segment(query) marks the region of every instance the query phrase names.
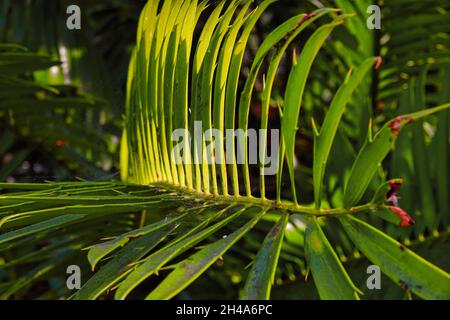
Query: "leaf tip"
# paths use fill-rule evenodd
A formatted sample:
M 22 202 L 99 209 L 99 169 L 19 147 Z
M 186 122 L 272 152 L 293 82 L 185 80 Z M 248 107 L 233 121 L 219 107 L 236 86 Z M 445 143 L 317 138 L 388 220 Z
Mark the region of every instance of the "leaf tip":
M 307 13 L 302 17 L 298 23 L 298 27 L 299 26 L 310 19 L 316 15 L 313 11 L 312 13 Z
M 379 56 L 375 59 L 377 59 L 375 66 L 375 70 L 379 70 L 382 64 L 383 60 L 381 56 Z
M 311 117 L 311 123 L 315 136 L 318 137 L 320 135 L 319 132 L 317 125 L 315 121 L 314 117 Z

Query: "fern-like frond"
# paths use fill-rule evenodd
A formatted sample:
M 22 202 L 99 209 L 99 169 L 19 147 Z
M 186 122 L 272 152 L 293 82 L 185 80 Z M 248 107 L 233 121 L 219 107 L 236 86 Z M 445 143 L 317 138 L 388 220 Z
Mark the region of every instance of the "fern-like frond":
M 417 255 L 392 238 L 363 220 L 386 221 L 397 228 L 411 226 L 415 221 L 399 206 L 397 194 L 402 179 L 379 179 L 380 167 L 405 126 L 418 124 L 423 118 L 450 108 L 448 101 L 430 109 L 422 105 L 388 121 L 377 131 L 370 123 L 365 140 L 352 159 L 343 165 L 349 174 L 335 183 L 342 185 L 341 206 L 331 206 L 325 201 L 323 184 L 328 184 L 327 169 L 345 108 L 360 88 L 366 85 L 364 79 L 379 63 L 378 57 L 351 60 L 352 68 L 340 82 L 323 121 L 314 122 L 313 202 L 299 198 L 297 190 L 308 182 L 297 178 L 296 135 L 303 123 L 302 108 L 312 69 L 320 51 L 336 30 L 352 20 L 351 16 L 329 8 L 298 14 L 273 29 L 257 47 L 249 63 L 245 59 L 250 53 L 252 30 L 275 0 L 266 0 L 256 7 L 244 0 L 222 1 L 214 8 L 196 0 L 171 0 L 163 2 L 148 1 L 140 17 L 136 45 L 129 66 L 125 122 L 121 154 L 122 183 L 70 183 L 18 185 L 1 184 L 0 226 L 7 231 L 0 236 L 0 251 L 7 257 L 18 253 L 20 261 L 7 259 L 4 278 L 15 280 L 11 267 L 37 258 L 40 265 L 30 271 L 32 279 L 61 268 L 68 259 L 76 259 L 81 247 L 88 249 L 89 275 L 82 288 L 70 297 L 77 299 L 94 299 L 113 291 L 116 299 L 132 298 L 133 294 L 150 299 L 170 299 L 185 291 L 215 265 L 230 264 L 229 272 L 243 272 L 242 261 L 250 263 L 240 296 L 244 298 L 268 299 L 274 282 L 295 273 L 294 265 L 302 271 L 310 270 L 321 299 L 360 299 L 361 288 L 357 288 L 343 265 L 344 255 L 336 244 L 347 239 L 346 249 L 350 251 L 356 247 L 394 281 L 421 298 L 449 299 L 450 275 Z M 270 129 L 270 110 L 275 77 L 285 61 L 290 61 L 289 47 L 300 35 L 304 41 L 294 51 L 287 81 L 279 108 L 279 135 L 257 134 L 257 164 L 250 160 L 255 156 L 249 132 L 252 128 Z M 62 254 L 49 260 L 44 257 L 20 257 L 20 251 L 35 244 L 36 236 L 44 245 L 43 250 L 53 253 L 55 245 Z M 268 145 L 279 146 L 273 178 L 277 186 L 275 194 L 267 193 Z M 17 295 L 30 283 L 21 277 L 15 285 L 6 287 L 2 297 Z M 252 105 L 257 101 L 261 92 L 260 121 L 250 121 Z M 227 145 L 227 129 L 238 129 L 245 135 Z M 333 223 L 339 236 L 326 231 Z M 71 243 L 71 251 L 65 251 L 67 241 Z M 288 184 L 283 184 L 284 175 L 289 177 Z M 376 183 L 378 192 L 368 187 Z M 70 294 L 60 286 L 64 297 Z M 350 22 L 351 29 L 359 22 Z

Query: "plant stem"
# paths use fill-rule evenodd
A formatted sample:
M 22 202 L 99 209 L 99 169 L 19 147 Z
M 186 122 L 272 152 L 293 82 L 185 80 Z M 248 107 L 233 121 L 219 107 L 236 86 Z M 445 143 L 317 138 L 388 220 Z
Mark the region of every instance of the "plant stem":
M 229 204 L 233 203 L 252 204 L 269 209 L 278 209 L 293 214 L 299 214 L 315 216 L 336 216 L 370 211 L 376 209 L 379 205 L 371 203 L 353 207 L 349 209 L 341 208 L 325 209 L 321 208 L 317 209 L 312 206 L 297 205 L 288 201 L 284 201 L 278 202 L 274 200 L 258 198 L 251 196 L 218 195 L 206 194 L 200 192 L 189 190 L 185 188 L 169 185 L 165 183 L 156 184 L 175 191 L 182 192 L 184 196 L 191 197 L 197 199 L 203 199 L 206 201 L 212 201 Z

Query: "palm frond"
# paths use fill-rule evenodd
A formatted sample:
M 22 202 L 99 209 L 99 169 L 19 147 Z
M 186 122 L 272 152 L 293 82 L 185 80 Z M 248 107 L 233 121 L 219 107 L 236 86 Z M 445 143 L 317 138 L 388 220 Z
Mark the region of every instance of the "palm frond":
M 354 71 L 345 70 L 346 78 L 335 77 L 337 90 L 323 121 L 313 122 L 314 140 L 314 160 L 313 165 L 314 197 L 312 202 L 299 198 L 297 190 L 309 182 L 296 178 L 296 135 L 303 122 L 301 109 L 311 71 L 320 51 L 334 32 L 350 21 L 349 30 L 356 32 L 361 21 L 327 8 L 297 15 L 274 28 L 256 50 L 252 63 L 247 67 L 243 60 L 249 50 L 251 30 L 274 1 L 267 0 L 251 10 L 249 1 L 236 0 L 209 8 L 206 2 L 174 0 L 161 2 L 149 1 L 141 13 L 137 33 L 137 44 L 129 65 L 124 135 L 122 139 L 121 164 L 123 182 L 87 183 L 1 184 L 0 226 L 6 231 L 0 237 L 0 251 L 5 257 L 18 255 L 40 241 L 47 253 L 60 248 L 61 255 L 69 242 L 72 250 L 55 261 L 31 255 L 7 261 L 3 275 L 6 282 L 15 281 L 11 265 L 17 266 L 37 258 L 42 264 L 30 271 L 32 280 L 61 268 L 67 260 L 78 262 L 79 247 L 88 249 L 87 260 L 95 272 L 83 269 L 89 276 L 81 289 L 72 295 L 60 285 L 61 296 L 77 299 L 96 299 L 115 289 L 114 298 L 123 299 L 137 296 L 149 299 L 170 299 L 185 291 L 216 265 L 230 263 L 229 271 L 243 272 L 242 261 L 252 263 L 240 297 L 269 299 L 272 283 L 282 279 L 282 275 L 295 276 L 294 266 L 311 270 L 317 291 L 322 299 L 359 299 L 362 288 L 356 287 L 342 262 L 347 252 L 354 253 L 355 247 L 401 287 L 422 298 L 449 299 L 450 274 L 413 253 L 388 235 L 363 220 L 368 220 L 375 225 L 388 222 L 396 228 L 413 224 L 413 219 L 391 197 L 396 194 L 401 180 L 386 179 L 380 168 L 404 127 L 412 123 L 418 149 L 423 151 L 420 121 L 438 112 L 447 112 L 450 105 L 446 99 L 438 106 L 428 109 L 423 95 L 412 110 L 383 123 L 380 129 L 371 123 L 354 156 L 342 163 L 347 173 L 334 182 L 343 190 L 339 206 L 330 206 L 322 184 L 330 185 L 327 166 L 333 159 L 333 145 L 339 141 L 338 133 L 346 106 L 354 96 L 365 94 L 368 89 L 365 79 L 379 59 L 370 55 L 350 60 Z M 281 135 L 277 138 L 263 133 L 258 152 L 263 156 L 253 164 L 248 136 L 232 142 L 232 150 L 225 148 L 226 130 L 236 128 L 247 134 L 252 127 L 270 128 L 270 104 L 275 78 L 288 47 L 298 36 L 305 38 L 293 54 L 286 85 L 279 109 Z M 275 194 L 265 192 L 269 181 L 265 177 L 269 142 L 280 146 L 275 179 L 277 186 Z M 22 291 L 33 282 L 20 278 L 17 286 L 5 287 L 3 297 L 20 296 Z M 256 124 L 251 120 L 251 106 L 257 99 L 257 92 L 261 92 L 261 119 Z M 190 140 L 195 134 L 197 120 L 201 121 L 200 138 L 191 145 Z M 411 94 L 421 94 L 425 83 L 411 86 Z M 265 61 L 269 66 L 267 76 L 261 75 Z M 283 176 L 290 177 L 286 188 L 283 184 Z M 173 140 L 173 132 L 178 129 L 182 132 Z M 291 195 L 282 194 L 282 188 L 289 190 Z M 255 192 L 253 186 L 259 186 L 261 192 Z M 262 77 L 262 91 L 257 85 Z M 213 127 L 220 134 L 212 135 Z M 250 175 L 253 168 L 259 175 Z M 224 159 L 234 159 L 230 165 Z

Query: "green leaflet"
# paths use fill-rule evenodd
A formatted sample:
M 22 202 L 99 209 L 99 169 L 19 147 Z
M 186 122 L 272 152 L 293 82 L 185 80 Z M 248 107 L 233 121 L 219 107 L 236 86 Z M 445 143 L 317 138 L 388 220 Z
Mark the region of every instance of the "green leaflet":
M 146 196 L 146 197 L 123 195 L 108 196 L 98 195 L 91 196 L 75 195 L 70 196 L 62 195 L 57 197 L 53 196 L 41 195 L 0 195 L 0 200 L 3 205 L 12 204 L 30 201 L 38 201 L 42 204 L 50 205 L 85 205 L 102 203 L 106 205 L 107 204 L 126 205 L 132 203 L 140 204 L 140 202 L 147 203 L 152 200 L 156 203 L 163 199 L 166 200 L 172 199 L 170 200 L 182 199 L 182 197 L 178 196 L 174 193 L 167 193 L 163 195 Z
M 83 214 L 69 214 L 51 219 L 28 226 L 23 228 L 5 233 L 0 236 L 0 246 L 8 242 L 24 237 L 48 230 L 53 230 L 74 222 L 74 221 L 79 220 L 87 216 Z
M 160 98 L 164 99 L 160 103 L 163 112 L 160 112 L 160 117 L 161 129 L 166 128 L 166 133 L 161 135 L 162 139 L 161 142 L 166 170 L 174 183 L 177 184 L 184 181 L 184 169 L 180 166 L 175 165 L 172 152 L 174 146 L 171 137 L 174 127 L 174 123 L 173 114 L 179 106 L 175 104 L 174 97 L 174 91 L 177 87 L 178 78 L 175 78 L 177 69 L 176 67 L 180 52 L 181 33 L 185 27 L 185 19 L 192 19 L 192 12 L 187 15 L 189 10 L 193 9 L 187 1 L 182 6 L 180 12 L 176 18 L 175 25 L 172 29 L 169 37 L 170 32 L 166 32 L 166 38 L 164 44 L 167 49 L 167 53 L 165 47 L 161 58 L 161 68 L 159 82 L 161 83 L 160 88 L 164 91 Z M 195 14 L 198 16 L 202 12 L 203 8 L 200 6 Z
M 359 66 L 339 89 L 332 100 L 329 110 L 326 114 L 324 122 L 319 134 L 315 139 L 314 144 L 314 161 L 313 165 L 314 187 L 314 195 L 316 208 L 320 208 L 321 195 L 323 183 L 323 179 L 331 148 L 340 122 L 346 106 L 352 97 L 354 91 L 355 91 L 371 69 L 377 60 L 377 58 L 368 58 Z
M 128 180 L 129 160 L 129 153 L 127 137 L 127 131 L 123 128 L 122 133 L 120 145 L 120 179 L 125 182 Z
M 56 183 L 52 182 L 40 183 L 12 183 L 0 182 L 0 189 L 5 190 L 20 190 L 21 192 L 28 191 L 40 190 L 55 191 L 60 191 L 64 190 L 66 192 L 74 189 L 76 190 L 80 189 L 85 190 L 92 190 L 92 188 L 105 187 L 109 190 L 114 187 L 122 185 L 122 186 L 126 186 L 120 182 L 98 182 L 94 183 L 90 182 L 83 182 L 60 182 Z
M 235 129 L 235 124 L 236 104 L 238 93 L 238 88 L 239 78 L 245 51 L 251 32 L 258 20 L 267 8 L 268 7 L 278 0 L 266 0 L 261 3 L 249 18 L 242 31 L 239 40 L 235 43 L 229 71 L 226 87 L 225 114 L 225 127 L 228 129 Z M 236 162 L 235 150 L 235 142 L 234 140 L 228 141 L 230 148 L 233 152 L 231 152 L 231 156 L 233 159 L 233 163 L 230 167 L 234 195 L 239 195 L 239 183 L 238 170 Z M 270 36 L 270 35 L 264 40 L 266 41 Z
M 205 57 L 209 48 L 211 43 L 211 39 L 213 35 L 214 29 L 219 23 L 220 19 L 220 13 L 226 1 L 221 1 L 215 8 L 207 20 L 203 28 L 198 41 L 193 63 L 191 85 L 191 116 L 190 127 L 191 132 L 194 132 L 194 121 L 200 121 L 203 117 L 200 105 L 202 90 L 202 79 L 204 76 L 204 64 L 206 61 Z M 209 174 L 209 170 L 206 162 L 201 162 L 201 170 L 199 165 L 195 166 L 196 188 L 197 192 L 202 190 L 202 183 L 204 192 L 209 193 L 210 183 Z M 195 162 L 198 163 L 200 159 L 198 157 L 198 151 L 203 147 L 197 139 L 194 139 L 193 150 L 193 157 Z
M 297 32 L 299 32 L 305 28 L 322 15 L 322 10 L 319 10 L 309 15 L 302 14 L 289 19 L 276 28 L 266 37 L 256 53 L 251 69 L 244 86 L 239 102 L 238 126 L 246 132 L 248 128 L 248 120 L 253 89 L 260 69 L 265 57 L 275 45 L 281 41 L 284 37 L 297 28 Z M 246 192 L 247 196 L 251 196 L 249 171 L 248 162 L 248 143 L 246 138 L 242 141 L 239 141 L 239 145 L 241 154 L 244 155 L 245 163 L 243 167 L 244 182 L 246 187 Z M 232 123 L 230 119 L 228 123 Z M 282 168 L 281 164 L 278 168 Z
M 295 38 L 310 24 L 324 15 L 325 15 L 334 11 L 333 9 L 325 8 L 314 12 L 312 17 L 308 18 L 309 17 L 305 14 L 297 16 L 303 22 L 298 24 L 296 28 L 288 33 L 288 38 L 281 47 L 277 49 L 276 53 L 271 58 L 269 67 L 265 79 L 265 83 L 261 97 L 262 102 L 261 121 L 261 129 L 267 129 L 268 124 L 269 106 L 274 82 L 282 59 L 288 47 Z M 264 165 L 265 161 L 260 161 L 260 186 L 261 198 L 265 198 L 265 186 Z M 267 137 L 266 133 L 262 133 L 262 138 L 260 141 L 260 146 L 265 158 L 266 154 Z
M 375 136 L 372 141 L 369 140 L 361 149 L 352 167 L 350 175 L 346 184 L 344 196 L 344 204 L 345 208 L 349 208 L 357 204 L 366 190 L 379 165 L 387 155 L 401 130 L 405 125 L 413 121 L 430 115 L 437 112 L 450 108 L 450 103 L 409 114 L 398 117 L 387 122 L 379 132 Z
M 165 227 L 187 216 L 191 211 L 187 210 L 185 213 L 173 216 L 167 216 L 166 219 L 160 221 L 146 226 L 142 228 L 133 230 L 124 234 L 120 235 L 114 239 L 109 241 L 104 242 L 90 247 L 88 254 L 88 259 L 93 271 L 97 263 L 103 258 L 118 248 L 124 246 L 130 239 L 143 236 L 147 234 L 155 231 Z
M 131 270 L 131 265 L 152 250 L 155 246 L 166 238 L 178 225 L 174 223 L 174 225 L 152 232 L 132 240 L 118 252 L 116 256 L 91 277 L 73 297 L 73 299 L 80 300 L 94 299 L 101 295 L 105 291 L 111 288 L 115 283 L 128 274 Z
M 401 244 L 387 235 L 366 223 L 353 217 L 349 216 L 340 218 L 340 220 L 345 230 L 351 239 L 361 252 L 375 264 L 379 266 L 381 270 L 395 282 L 406 289 L 411 291 L 423 299 L 442 299 L 446 300 L 450 299 L 450 275 L 417 255 Z
M 67 264 L 69 260 L 76 252 L 76 248 L 66 248 L 56 253 L 51 259 L 50 259 L 40 264 L 34 268 L 29 272 L 22 277 L 15 280 L 5 291 L 0 294 L 0 299 L 3 300 L 11 299 L 14 294 L 30 286 L 37 281 L 41 279 L 47 275 L 52 271 L 58 267 L 60 267 L 63 263 Z
M 11 77 L 0 75 L 0 87 L 2 88 L 2 92 L 0 92 L 0 97 L 8 98 L 12 96 L 17 96 L 30 94 L 34 94 L 40 91 L 48 93 L 59 94 L 60 92 L 59 90 L 51 86 L 44 84 L 39 83 L 32 81 L 19 79 L 14 77 Z
M 342 9 L 344 14 L 348 14 L 361 13 L 356 16 L 348 21 L 348 25 L 346 26 L 350 33 L 356 37 L 360 45 L 358 49 L 364 53 L 366 57 L 373 54 L 373 30 L 368 29 L 366 25 L 366 17 L 365 12 L 369 5 L 373 4 L 368 0 L 360 0 L 355 2 L 343 0 L 335 0 L 337 7 Z
M 189 130 L 188 117 L 189 102 L 188 100 L 189 92 L 188 80 L 189 76 L 191 48 L 192 47 L 193 35 L 196 23 L 197 0 L 191 2 L 185 17 L 183 21 L 180 36 L 180 42 L 179 51 L 177 57 L 177 62 L 175 66 L 175 76 L 174 105 L 175 108 L 180 108 L 179 111 L 173 112 L 173 129 L 182 128 Z M 193 182 L 192 163 L 190 147 L 186 135 L 184 138 L 185 158 L 184 165 L 185 179 L 180 179 L 181 181 L 186 180 L 186 185 L 189 189 L 193 189 Z
M 79 205 L 45 208 L 46 209 L 35 210 L 9 215 L 0 220 L 0 226 L 9 227 L 15 227 L 33 223 L 40 221 L 45 217 L 53 218 L 55 215 L 62 214 L 83 214 L 89 217 L 102 214 L 125 213 L 137 212 L 160 203 L 160 201 L 153 200 L 151 201 L 135 203 L 134 202 L 114 204 Z
M 213 104 L 212 109 L 213 127 L 220 130 L 220 136 L 217 142 L 216 156 L 219 160 L 220 164 L 221 193 L 228 196 L 227 168 L 226 168 L 224 143 L 225 127 L 225 106 L 226 84 L 229 73 L 229 69 L 232 57 L 234 44 L 236 41 L 239 31 L 246 20 L 254 14 L 252 13 L 245 15 L 251 2 L 247 2 L 240 10 L 236 17 L 235 22 L 230 28 L 229 32 L 226 36 L 221 50 L 216 69 L 215 83 L 213 93 Z
M 229 29 L 231 21 L 240 1 L 235 0 L 226 8 L 225 12 L 219 20 L 216 29 L 213 34 L 201 68 L 201 77 L 198 83 L 199 85 L 198 110 L 201 114 L 203 132 L 213 128 L 212 117 L 212 108 L 213 104 L 212 97 L 213 91 L 214 73 L 217 60 L 222 42 Z M 207 149 L 203 153 L 203 183 L 208 193 L 211 188 L 214 194 L 219 194 L 216 175 L 215 159 L 215 155 L 212 148 L 207 148 L 206 147 L 206 141 L 203 141 L 203 148 Z M 212 134 L 206 134 L 204 139 L 210 141 L 210 146 L 213 140 Z M 211 165 L 208 165 L 207 160 L 209 156 Z M 206 181 L 209 176 L 211 181 Z
M 175 243 L 170 243 L 145 259 L 138 267 L 127 276 L 117 289 L 115 296 L 116 299 L 123 299 L 137 286 L 148 277 L 155 273 L 157 274 L 158 270 L 165 264 L 185 251 L 191 248 L 214 233 L 244 212 L 247 208 L 243 208 L 232 214 L 228 217 L 217 223 L 191 236 L 185 237 Z M 229 207 L 228 207 L 217 214 L 220 215 L 224 212 L 229 210 Z
M 279 220 L 267 235 L 254 260 L 252 268 L 246 281 L 245 286 L 241 295 L 241 299 L 250 300 L 254 300 L 269 299 L 271 287 L 273 283 L 283 240 L 284 233 L 288 222 L 289 214 L 283 214 L 279 219 Z
M 170 273 L 145 299 L 153 300 L 168 299 L 173 297 L 195 280 L 205 271 L 218 259 L 233 245 L 251 229 L 257 224 L 260 218 L 264 215 L 266 211 L 262 210 L 249 222 L 231 234 L 224 238 L 206 246 L 190 257 L 178 264 L 175 270 Z
M 308 76 L 313 62 L 320 49 L 334 28 L 343 22 L 341 20 L 323 26 L 316 30 L 308 40 L 303 49 L 297 62 L 292 69 L 289 76 L 286 88 L 281 129 L 282 138 L 284 142 L 289 173 L 291 182 L 292 192 L 295 204 L 297 204 L 297 198 L 295 189 L 294 172 L 294 156 L 295 142 L 299 115 L 302 102 L 303 94 Z M 280 163 L 279 168 L 283 168 Z
M 34 71 L 48 68 L 54 65 L 56 65 L 60 63 L 54 60 L 50 57 L 46 55 L 41 55 L 33 53 L 27 52 L 0 52 L 0 72 L 2 75 L 9 74 L 21 74 L 25 72 L 30 72 Z
M 81 256 L 84 261 L 85 256 L 81 249 L 89 240 L 87 236 L 92 231 L 86 230 L 75 235 L 71 235 L 62 239 L 58 239 L 53 241 L 48 245 L 38 250 L 33 250 L 26 254 L 20 255 L 21 256 L 8 261 L 1 267 L 19 267 L 24 265 L 28 265 L 33 263 L 46 261 L 52 257 L 57 252 L 63 251 L 68 248 L 77 250 L 77 254 Z M 30 244 L 38 239 L 42 241 L 42 240 L 50 237 L 50 233 L 45 236 L 40 234 L 39 235 L 23 239 L 20 244 L 28 243 L 26 242 L 28 239 Z M 15 246 L 12 246 L 7 248 L 10 249 Z M 60 230 L 58 231 L 62 233 L 64 231 Z
M 328 300 L 350 300 L 359 299 L 357 292 L 361 292 L 356 287 L 345 270 L 336 253 L 323 232 L 316 218 L 313 218 L 306 229 L 305 240 L 305 251 L 308 264 L 313 276 L 315 285 L 317 289 L 321 299 Z

